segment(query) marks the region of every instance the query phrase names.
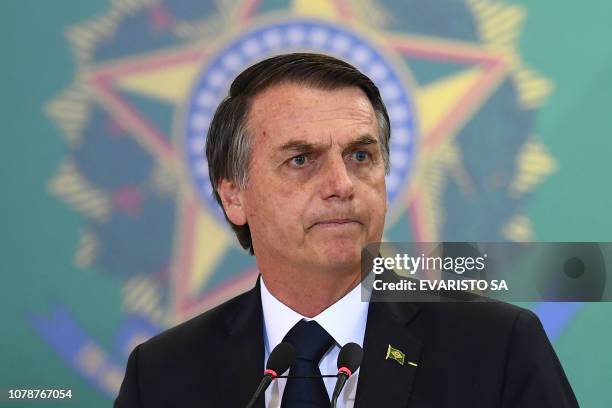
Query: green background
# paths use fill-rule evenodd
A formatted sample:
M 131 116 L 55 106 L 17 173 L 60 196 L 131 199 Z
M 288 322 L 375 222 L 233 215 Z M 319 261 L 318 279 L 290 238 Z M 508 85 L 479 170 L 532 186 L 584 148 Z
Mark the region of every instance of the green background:
M 4 324 L 0 338 L 0 388 L 5 396 L 7 388 L 72 388 L 76 398 L 64 406 L 102 407 L 111 405 L 110 400 L 92 388 L 51 350 L 25 320 L 31 313 L 48 310 L 54 299 L 62 299 L 82 326 L 104 346 L 112 347 L 112 334 L 121 317 L 120 280 L 89 270 L 75 269 L 72 260 L 82 224 L 82 219 L 65 204 L 47 193 L 48 181 L 70 150 L 60 132 L 43 113 L 43 106 L 74 80 L 76 65 L 65 35 L 66 28 L 107 12 L 110 4 L 101 0 L 62 2 L 21 0 L 0 2 L 0 38 L 2 54 L 0 81 L 3 139 L 0 158 L 2 232 L 0 236 L 1 266 L 2 274 L 0 318 Z M 612 49 L 609 42 L 612 37 L 612 3 L 601 1 L 567 2 L 534 1 L 519 1 L 528 11 L 520 42 L 520 52 L 526 62 L 555 83 L 555 92 L 539 114 L 535 131 L 559 163 L 559 170 L 538 187 L 527 208 L 538 241 L 612 241 L 612 133 L 609 128 L 612 115 Z M 585 407 L 609 407 L 612 396 L 612 304 L 587 304 L 578 313 L 554 345 L 581 405 Z M 3 395 L 0 403 L 23 407 L 28 403 L 7 402 Z M 33 406 L 48 406 L 37 401 Z

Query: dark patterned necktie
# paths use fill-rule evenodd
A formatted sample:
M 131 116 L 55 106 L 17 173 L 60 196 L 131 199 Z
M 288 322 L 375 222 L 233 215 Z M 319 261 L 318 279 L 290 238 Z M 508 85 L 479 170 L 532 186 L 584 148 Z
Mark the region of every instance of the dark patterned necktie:
M 284 341 L 290 342 L 296 348 L 296 359 L 290 369 L 289 376 L 321 376 L 318 364 L 322 357 L 334 343 L 334 339 L 314 320 L 309 321 L 301 320 L 285 336 Z M 330 400 L 322 377 L 316 378 L 288 378 L 282 397 L 281 408 L 313 408 L 330 407 Z

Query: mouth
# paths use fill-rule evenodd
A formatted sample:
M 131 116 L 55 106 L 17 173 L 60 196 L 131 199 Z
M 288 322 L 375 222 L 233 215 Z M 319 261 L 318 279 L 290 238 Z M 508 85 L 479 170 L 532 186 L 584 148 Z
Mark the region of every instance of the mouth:
M 325 228 L 344 228 L 358 226 L 362 224 L 356 219 L 342 218 L 332 219 L 315 222 L 310 228 L 318 227 Z

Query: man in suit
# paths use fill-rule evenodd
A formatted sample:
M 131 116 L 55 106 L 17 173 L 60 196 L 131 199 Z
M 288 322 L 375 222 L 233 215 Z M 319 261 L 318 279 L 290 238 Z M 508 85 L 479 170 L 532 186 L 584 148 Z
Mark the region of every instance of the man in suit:
M 536 315 L 526 310 L 500 302 L 426 303 L 361 302 L 361 251 L 368 243 L 381 241 L 387 207 L 385 176 L 389 169 L 389 117 L 376 86 L 353 66 L 329 56 L 302 53 L 275 56 L 246 69 L 233 81 L 227 98 L 218 107 L 208 133 L 206 151 L 213 190 L 242 246 L 254 256 L 261 275 L 252 290 L 165 332 L 134 348 L 115 407 L 245 407 L 260 380 L 268 354 L 281 340 L 293 343 L 298 354 L 289 374 L 313 375 L 333 374 L 340 346 L 353 341 L 365 349 L 362 367 L 350 378 L 339 399 L 338 407 L 573 407 L 578 406 L 567 379 Z M 258 402 L 258 407 L 328 407 L 335 378 L 296 379 L 276 379 Z M 388 358 L 393 349 L 397 358 Z

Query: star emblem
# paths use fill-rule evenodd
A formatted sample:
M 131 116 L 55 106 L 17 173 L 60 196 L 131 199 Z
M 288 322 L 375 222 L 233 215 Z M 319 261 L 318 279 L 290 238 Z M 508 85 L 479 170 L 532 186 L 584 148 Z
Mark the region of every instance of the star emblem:
M 82 82 L 112 119 L 108 126 L 114 133 L 133 138 L 154 160 L 162 181 L 171 186 L 177 198 L 174 248 L 171 262 L 164 273 L 170 288 L 167 321 L 183 320 L 251 287 L 256 271 L 253 267 L 238 268 L 233 275 L 225 275 L 222 280 L 214 277 L 217 267 L 239 252 L 232 232 L 203 207 L 189 180 L 182 155 L 184 141 L 176 127 L 182 119 L 183 105 L 199 72 L 223 41 L 219 40 L 169 46 L 146 53 L 87 66 L 82 73 Z M 420 241 L 435 241 L 439 236 L 440 211 L 436 207 L 440 184 L 435 172 L 442 167 L 455 169 L 459 178 L 463 177 L 460 153 L 454 143 L 454 138 L 509 75 L 520 75 L 526 90 L 523 102 L 526 107 L 545 97 L 548 92 L 541 79 L 529 74 L 506 48 L 492 46 L 493 42 L 480 43 L 382 30 L 367 23 L 359 6 L 349 7 L 347 2 L 321 1 L 296 1 L 288 12 L 293 16 L 305 16 L 338 22 L 361 32 L 389 54 L 406 78 L 416 107 L 417 136 L 415 161 L 410 183 L 404 194 L 403 204 L 398 211 L 409 220 L 413 239 Z M 537 174 L 516 179 L 515 192 L 521 194 L 554 170 L 554 161 L 537 145 L 533 144 L 521 157 L 526 161 L 543 163 Z M 142 202 L 137 190 L 129 188 L 116 193 L 109 204 L 105 198 L 100 198 L 100 217 L 104 217 L 104 205 L 119 205 L 128 212 L 137 213 Z M 256 22 L 256 2 L 246 1 L 227 17 L 243 27 Z M 162 6 L 151 6 L 150 22 L 160 32 L 167 30 L 172 18 Z M 453 66 L 434 78 L 421 78 L 414 74 L 414 66 Z M 518 236 L 529 234 L 529 226 L 525 219 L 517 218 L 510 231 Z M 476 18 L 495 17 L 486 7 L 486 2 L 472 1 Z M 518 31 L 519 20 L 516 24 L 507 26 L 505 33 Z M 520 9 L 507 6 L 502 11 L 520 13 Z M 397 220 L 401 215 L 390 217 Z

